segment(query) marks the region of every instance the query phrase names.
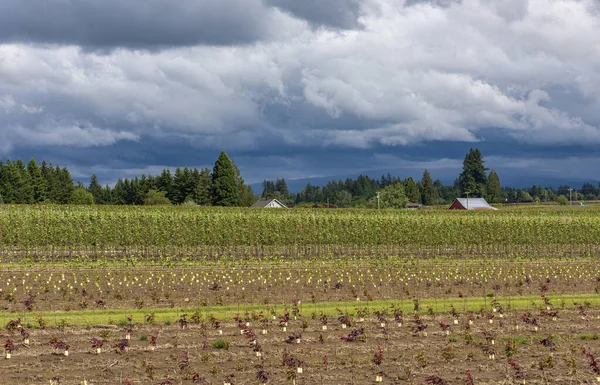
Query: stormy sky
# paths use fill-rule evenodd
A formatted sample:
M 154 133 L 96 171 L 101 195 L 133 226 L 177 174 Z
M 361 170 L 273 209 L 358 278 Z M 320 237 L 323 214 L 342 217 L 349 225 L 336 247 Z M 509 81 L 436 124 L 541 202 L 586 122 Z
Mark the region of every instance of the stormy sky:
M 219 152 L 224 149 L 239 166 L 248 183 L 279 177 L 290 179 L 366 173 L 376 177 L 387 171 L 399 176 L 418 176 L 428 167 L 434 177 L 450 182 L 459 174 L 462 160 L 469 147 L 480 147 L 487 162 L 506 181 L 526 179 L 536 183 L 565 180 L 600 181 L 600 3 L 596 0 L 133 0 L 0 0 L 0 158 L 44 159 L 70 168 L 74 177 L 85 182 L 95 172 L 103 183 L 113 183 L 117 178 L 156 173 L 169 166 L 211 167 Z

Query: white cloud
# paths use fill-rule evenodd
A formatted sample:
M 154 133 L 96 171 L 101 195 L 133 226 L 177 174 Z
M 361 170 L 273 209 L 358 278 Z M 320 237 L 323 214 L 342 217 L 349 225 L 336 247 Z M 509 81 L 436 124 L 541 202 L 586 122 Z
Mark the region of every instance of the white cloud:
M 424 141 L 451 140 L 472 142 L 485 138 L 487 128 L 506 130 L 506 134 L 520 141 L 543 145 L 567 142 L 577 144 L 600 143 L 600 118 L 591 109 L 600 107 L 600 45 L 597 40 L 600 22 L 598 3 L 592 0 L 513 0 L 505 2 L 470 0 L 441 2 L 425 1 L 409 6 L 394 0 L 366 0 L 343 15 L 351 18 L 337 24 L 352 25 L 351 16 L 360 14 L 361 29 L 343 31 L 320 28 L 276 10 L 269 13 L 278 20 L 277 37 L 241 46 L 198 46 L 168 49 L 153 52 L 119 49 L 97 54 L 72 46 L 35 46 L 20 44 L 0 44 L 0 76 L 6 96 L 0 98 L 0 112 L 7 123 L 0 125 L 1 136 L 16 128 L 22 137 L 38 132 L 35 144 L 94 146 L 147 136 L 162 137 L 172 135 L 183 137 L 202 147 L 260 147 L 261 138 L 270 134 L 295 145 L 369 148 L 376 145 L 401 146 Z M 310 106 L 301 126 L 292 125 L 293 119 L 273 118 L 273 108 L 284 112 L 297 106 Z M 558 90 L 568 90 L 573 97 L 586 101 L 587 110 L 568 98 L 558 100 L 552 95 Z M 348 120 L 361 121 L 359 127 L 346 127 Z M 290 11 L 297 15 L 307 10 L 299 9 Z M 48 126 L 49 121 L 66 122 Z M 83 129 L 75 122 L 86 122 Z M 40 127 L 50 127 L 54 133 Z

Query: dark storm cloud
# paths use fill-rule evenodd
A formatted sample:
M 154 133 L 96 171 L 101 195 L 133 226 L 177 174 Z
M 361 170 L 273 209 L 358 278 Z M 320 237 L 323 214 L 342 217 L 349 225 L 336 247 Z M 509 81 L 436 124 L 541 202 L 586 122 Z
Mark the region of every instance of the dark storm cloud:
M 266 0 L 267 3 L 291 14 L 298 18 L 306 20 L 317 27 L 323 25 L 336 28 L 349 29 L 360 27 L 359 18 L 361 14 L 361 0 L 297 0 Z
M 0 5 L 0 42 L 25 42 L 75 45 L 108 48 L 118 46 L 141 48 L 161 46 L 187 46 L 200 44 L 215 45 L 226 45 L 252 42 L 267 37 L 269 24 L 273 22 L 268 9 L 258 0 L 126 0 L 1 0 Z
M 490 168 L 502 169 L 501 180 L 517 171 L 544 175 L 554 172 L 598 177 L 600 133 L 600 51 L 594 49 L 600 24 L 597 0 L 455 0 L 404 1 L 400 0 L 322 1 L 260 0 L 130 1 L 0 0 L 0 156 L 45 159 L 70 167 L 77 179 L 88 180 L 92 172 L 109 184 L 119 177 L 158 173 L 164 167 L 211 167 L 221 148 L 233 157 L 248 182 L 283 177 L 287 179 L 367 173 L 376 177 L 386 170 L 419 177 L 425 167 L 448 183 L 453 181 L 469 147 L 481 148 Z M 20 44 L 25 41 L 68 45 Z

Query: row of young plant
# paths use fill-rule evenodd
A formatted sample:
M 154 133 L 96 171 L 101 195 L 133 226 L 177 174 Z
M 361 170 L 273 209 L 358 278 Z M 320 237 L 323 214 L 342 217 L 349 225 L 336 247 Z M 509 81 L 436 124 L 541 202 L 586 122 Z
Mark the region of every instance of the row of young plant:
M 346 255 L 381 255 L 458 256 L 475 254 L 496 257 L 520 255 L 563 256 L 597 255 L 600 241 L 600 210 L 541 212 L 499 213 L 433 211 L 414 212 L 341 210 L 318 210 L 266 211 L 247 209 L 185 208 L 20 206 L 1 206 L 0 211 L 0 247 L 4 258 L 17 252 L 39 256 L 111 253 L 139 253 L 143 255 L 169 255 L 185 256 L 222 254 L 248 256 L 282 255 L 291 256 L 339 254 Z
M 177 338 L 186 339 L 193 335 L 200 337 L 197 346 L 204 352 L 208 349 L 227 349 L 235 339 L 235 348 L 248 355 L 247 361 L 255 361 L 256 384 L 281 383 L 286 379 L 294 384 L 312 372 L 309 383 L 327 383 L 329 366 L 334 359 L 338 369 L 350 370 L 352 384 L 364 383 L 365 374 L 376 382 L 393 382 L 400 379 L 412 381 L 421 373 L 436 373 L 440 376 L 420 377 L 424 383 L 447 384 L 449 367 L 456 366 L 462 361 L 465 366 L 464 383 L 476 383 L 477 377 L 468 370 L 486 364 L 497 382 L 504 375 L 495 371 L 503 365 L 514 383 L 523 383 L 531 379 L 544 379 L 545 383 L 562 371 L 562 375 L 575 376 L 584 381 L 600 381 L 600 370 L 596 356 L 600 338 L 598 334 L 572 333 L 573 328 L 582 331 L 597 330 L 600 314 L 588 304 L 579 304 L 575 312 L 562 310 L 542 293 L 545 307 L 534 313 L 511 311 L 495 301 L 478 313 L 461 313 L 453 306 L 450 313 L 439 315 L 419 315 L 420 302 L 415 299 L 412 312 L 406 314 L 396 305 L 371 311 L 359 307 L 350 312 L 338 309 L 334 317 L 312 312 L 309 318 L 303 314 L 298 300 L 279 313 L 272 308 L 237 316 L 231 320 L 218 320 L 213 316 L 182 314 L 172 328 L 177 330 Z M 131 315 L 123 325 L 120 338 L 105 329 L 99 335 L 88 338 L 87 348 L 79 347 L 75 354 L 126 354 L 176 349 L 176 369 L 166 374 L 159 384 L 174 384 L 177 378 L 194 383 L 205 383 L 208 376 L 224 375 L 214 363 L 212 369 L 203 371 L 191 368 L 188 350 L 177 349 L 178 342 L 160 341 L 162 334 L 172 339 L 167 330 L 135 324 Z M 4 345 L 6 360 L 18 356 L 19 346 L 30 348 L 47 346 L 46 353 L 72 358 L 71 342 L 55 336 L 47 341 L 35 341 L 30 338 L 35 332 L 26 328 L 18 318 L 8 322 L 5 328 L 9 335 Z M 398 345 L 409 340 L 414 347 L 425 342 L 434 348 L 434 367 L 428 367 L 432 362 L 422 349 L 405 348 L 413 358 L 409 359 L 402 373 L 398 373 Z M 305 357 L 299 347 L 306 344 L 319 352 L 322 346 L 344 346 L 333 350 L 347 353 L 333 356 L 322 355 L 317 362 L 312 355 Z M 242 370 L 225 374 L 223 385 L 233 384 Z M 365 342 L 372 351 L 366 358 L 362 346 Z M 149 340 L 146 334 L 135 335 L 146 331 L 154 328 Z M 352 359 L 351 367 L 343 363 Z
M 289 302 L 292 296 L 303 298 L 310 303 L 387 300 L 419 298 L 436 298 L 441 304 L 452 298 L 513 297 L 517 301 L 519 297 L 539 294 L 540 290 L 549 290 L 549 294 L 563 295 L 574 294 L 600 295 L 600 265 L 593 261 L 581 262 L 532 262 L 512 263 L 479 261 L 481 262 L 447 264 L 433 263 L 365 263 L 357 266 L 350 262 L 333 266 L 327 263 L 317 266 L 304 263 L 272 266 L 225 264 L 163 268 L 73 268 L 67 267 L 12 269 L 3 269 L 0 273 L 0 300 L 7 311 L 30 311 L 135 308 L 139 309 L 184 306 L 216 306 L 240 304 Z

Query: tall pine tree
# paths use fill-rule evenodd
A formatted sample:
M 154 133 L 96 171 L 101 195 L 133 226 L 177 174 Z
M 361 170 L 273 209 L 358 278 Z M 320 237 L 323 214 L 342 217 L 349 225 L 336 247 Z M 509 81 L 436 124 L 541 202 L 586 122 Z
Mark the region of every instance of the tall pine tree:
M 433 183 L 429 171 L 425 170 L 422 177 L 421 184 L 421 193 L 422 203 L 425 205 L 433 205 L 437 199 L 437 190 Z
M 223 150 L 214 164 L 212 175 L 212 201 L 215 206 L 236 206 L 240 205 L 240 185 L 236 177 L 236 173 L 233 164 L 231 160 Z
M 209 206 L 212 204 L 212 200 L 211 191 L 212 191 L 211 184 L 211 177 L 210 170 L 207 168 L 200 170 L 198 177 L 197 185 L 193 195 L 195 203 L 202 206 Z
M 502 191 L 500 181 L 497 173 L 493 169 L 489 175 L 487 182 L 486 189 L 486 198 L 489 203 L 500 203 L 502 200 Z
M 29 162 L 27 166 L 27 170 L 29 174 L 32 187 L 33 195 L 33 203 L 40 203 L 46 200 L 47 191 L 47 187 L 45 179 L 42 175 L 41 169 L 33 157 Z
M 95 174 L 93 174 L 90 179 L 90 183 L 87 189 L 92 195 L 96 204 L 105 204 L 104 198 L 105 194 L 103 189 L 101 185 L 99 183 Z
M 484 161 L 481 152 L 477 149 L 471 148 L 469 152 L 467 153 L 463 162 L 463 170 L 459 177 L 458 182 L 461 194 L 465 195 L 468 193 L 472 196 L 477 196 L 482 197 L 486 192 L 487 179 L 486 172 L 487 170 L 484 166 Z
M 419 188 L 414 181 L 412 177 L 408 177 L 404 182 L 404 185 L 405 193 L 409 201 L 409 202 L 416 203 L 421 203 L 421 196 Z

